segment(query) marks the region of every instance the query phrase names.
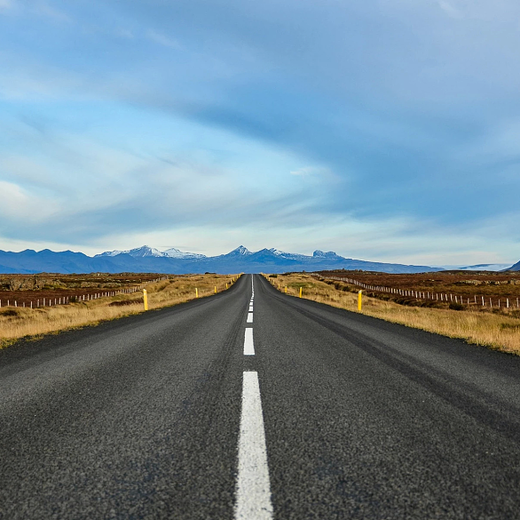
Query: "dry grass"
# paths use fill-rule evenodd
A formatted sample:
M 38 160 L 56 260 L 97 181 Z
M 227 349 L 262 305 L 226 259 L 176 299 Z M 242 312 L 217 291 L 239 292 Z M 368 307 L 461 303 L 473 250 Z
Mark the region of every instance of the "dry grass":
M 520 355 L 520 316 L 516 313 L 505 314 L 480 312 L 418 307 L 408 307 L 370 297 L 363 296 L 363 304 L 362 313 L 389 321 L 451 337 L 464 339 L 469 343 L 485 346 L 498 350 Z M 346 285 L 343 290 L 304 274 L 291 274 L 287 275 L 266 276 L 267 280 L 283 293 L 287 286 L 287 293 L 293 296 L 299 296 L 299 289 L 303 286 L 303 297 L 333 306 L 357 312 L 357 294 L 353 292 Z
M 116 296 L 66 305 L 33 309 L 25 308 L 1 308 L 0 313 L 0 348 L 10 345 L 20 338 L 27 337 L 40 337 L 46 334 L 87 326 L 133 314 L 144 312 L 143 307 L 142 292 L 131 294 L 120 294 Z M 233 281 L 238 279 L 237 275 L 206 275 L 177 276 L 147 285 L 149 310 L 157 309 L 182 303 L 196 298 L 196 287 L 200 298 L 210 296 L 216 291 L 221 292 L 232 285 Z

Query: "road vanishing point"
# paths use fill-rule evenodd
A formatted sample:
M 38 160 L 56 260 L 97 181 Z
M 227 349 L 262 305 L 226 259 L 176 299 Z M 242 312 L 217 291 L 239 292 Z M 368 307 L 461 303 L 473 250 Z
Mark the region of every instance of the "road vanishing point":
M 262 277 L 247 275 L 224 293 L 172 307 L 18 344 L 0 352 L 0 519 L 507 519 L 520 518 L 520 358 L 279 293 Z

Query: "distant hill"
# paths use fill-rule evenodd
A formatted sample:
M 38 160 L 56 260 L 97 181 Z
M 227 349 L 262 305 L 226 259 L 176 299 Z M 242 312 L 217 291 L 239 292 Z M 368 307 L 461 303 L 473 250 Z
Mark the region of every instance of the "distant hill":
M 520 261 L 519 261 L 508 269 L 508 271 L 520 271 Z
M 27 274 L 43 272 L 72 273 L 106 272 L 110 273 L 127 272 L 144 272 L 180 274 L 212 272 L 226 274 L 243 272 L 248 273 L 279 273 L 291 271 L 315 271 L 339 269 L 376 271 L 390 273 L 408 273 L 441 271 L 443 268 L 364 261 L 343 257 L 332 251 L 326 252 L 315 250 L 313 256 L 283 252 L 273 248 L 252 252 L 242 245 L 228 253 L 211 257 L 195 253 L 186 253 L 174 248 L 162 252 L 148 246 L 123 251 L 109 251 L 90 257 L 84 254 L 70 251 L 54 252 L 47 249 L 39 252 L 28 250 L 16 253 L 0 251 L 0 273 L 16 273 Z
M 507 270 L 510 266 L 510 264 L 476 264 L 478 265 L 467 266 L 455 268 L 453 267 L 449 267 L 452 269 L 471 271 L 500 271 Z M 446 266 L 443 267 L 447 268 Z

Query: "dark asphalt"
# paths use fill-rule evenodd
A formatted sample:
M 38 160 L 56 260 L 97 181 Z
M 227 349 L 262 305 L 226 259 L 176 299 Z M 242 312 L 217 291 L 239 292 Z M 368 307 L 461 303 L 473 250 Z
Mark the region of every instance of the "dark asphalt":
M 275 519 L 407 519 L 497 519 L 520 518 L 520 358 L 287 296 L 274 291 L 260 276 L 255 276 L 254 335 L 256 357 L 243 357 L 244 330 L 251 291 L 250 276 L 245 276 L 226 293 L 175 307 L 17 345 L 0 352 L 0 519 L 103 518 L 233 518 L 243 369 L 258 370 L 262 400 L 274 515 Z

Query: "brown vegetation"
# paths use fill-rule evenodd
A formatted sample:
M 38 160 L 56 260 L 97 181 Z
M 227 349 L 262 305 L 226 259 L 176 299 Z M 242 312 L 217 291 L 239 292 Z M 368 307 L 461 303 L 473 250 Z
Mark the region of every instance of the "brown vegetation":
M 0 308 L 11 305 L 18 307 L 40 307 L 65 304 L 71 301 L 88 300 L 102 296 L 115 295 L 120 293 L 136 292 L 144 284 L 161 279 L 167 279 L 167 276 L 153 273 L 121 273 L 117 274 L 99 273 L 63 275 L 59 274 L 43 273 L 35 275 L 0 275 Z
M 496 312 L 497 308 L 505 312 L 520 309 L 520 272 L 492 272 L 480 271 L 476 272 L 450 271 L 434 273 L 404 274 L 392 274 L 372 272 L 338 270 L 340 271 L 323 271 L 316 274 L 323 278 L 340 282 L 354 281 L 358 283 L 347 283 L 355 291 L 362 289 L 371 296 L 405 305 L 411 305 L 441 308 L 455 308 L 459 310 L 470 309 Z
M 389 321 L 451 337 L 464 339 L 468 342 L 515 354 L 520 355 L 520 311 L 513 309 L 490 312 L 479 310 L 466 310 L 462 313 L 450 308 L 448 303 L 442 308 L 423 306 L 406 306 L 393 301 L 363 295 L 362 313 Z M 303 298 L 309 299 L 351 311 L 357 312 L 357 295 L 359 287 L 332 280 L 317 278 L 307 274 L 291 273 L 274 277 L 266 276 L 272 285 L 282 292 L 298 297 L 301 286 Z

